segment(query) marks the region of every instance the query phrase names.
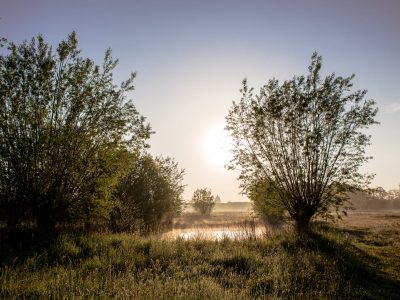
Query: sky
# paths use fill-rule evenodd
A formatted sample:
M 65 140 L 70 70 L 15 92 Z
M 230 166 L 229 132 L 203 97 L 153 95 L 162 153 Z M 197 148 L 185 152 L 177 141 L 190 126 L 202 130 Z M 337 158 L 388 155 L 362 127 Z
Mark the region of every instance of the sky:
M 146 117 L 155 132 L 150 141 L 152 154 L 173 157 L 186 172 L 184 197 L 189 200 L 196 188 L 209 188 L 224 201 L 247 201 L 238 188 L 237 173 L 223 167 L 229 160 L 229 139 L 224 131 L 225 118 L 233 101 L 240 100 L 241 81 L 245 78 L 256 90 L 273 77 L 283 81 L 297 75 L 306 74 L 312 52 L 317 51 L 323 58 L 323 73 L 345 76 L 356 74 L 354 89 L 368 89 L 367 98 L 376 100 L 379 110 L 377 120 L 381 123 L 368 130 L 372 144 L 366 152 L 374 158 L 362 167 L 363 171 L 376 174 L 371 186 L 381 186 L 387 189 L 397 188 L 400 183 L 400 33 L 400 1 L 396 0 L 283 1 L 237 1 L 233 0 L 195 1 L 188 0 L 132 1 L 115 0 L 43 1 L 0 0 L 0 35 L 18 43 L 40 34 L 54 47 L 70 33 L 76 31 L 83 56 L 92 58 L 101 65 L 105 49 L 112 48 L 114 57 L 119 58 L 120 63 L 114 73 L 116 82 L 127 79 L 131 71 L 136 71 L 135 91 L 128 95 L 134 102 L 139 112 Z

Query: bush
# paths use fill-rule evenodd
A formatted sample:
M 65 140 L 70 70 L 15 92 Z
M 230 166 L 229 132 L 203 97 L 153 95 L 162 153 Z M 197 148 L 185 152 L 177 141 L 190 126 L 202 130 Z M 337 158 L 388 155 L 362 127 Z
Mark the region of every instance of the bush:
M 281 226 L 284 220 L 285 208 L 279 203 L 278 195 L 274 187 L 268 180 L 264 180 L 260 179 L 260 180 L 254 182 L 250 188 L 248 194 L 249 197 L 252 202 L 254 211 L 265 223 L 270 228 L 274 229 Z
M 177 163 L 173 159 L 160 157 L 154 158 L 150 154 L 145 154 L 138 159 L 127 176 L 120 182 L 114 196 L 118 204 L 111 214 L 110 224 L 113 231 L 138 231 L 144 233 L 150 233 L 161 229 L 172 222 L 172 218 L 181 212 L 182 198 L 182 194 L 184 190 L 183 180 L 184 170 L 179 168 Z

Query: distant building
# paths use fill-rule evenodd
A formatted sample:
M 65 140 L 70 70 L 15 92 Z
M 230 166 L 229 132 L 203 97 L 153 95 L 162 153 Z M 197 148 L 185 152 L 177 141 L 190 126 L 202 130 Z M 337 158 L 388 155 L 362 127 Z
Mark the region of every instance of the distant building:
M 221 203 L 221 200 L 218 194 L 215 198 L 215 203 Z

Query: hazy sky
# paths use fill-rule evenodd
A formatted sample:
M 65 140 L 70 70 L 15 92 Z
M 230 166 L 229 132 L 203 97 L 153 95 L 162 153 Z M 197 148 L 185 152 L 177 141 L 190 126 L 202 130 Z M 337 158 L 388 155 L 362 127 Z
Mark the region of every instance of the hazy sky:
M 114 57 L 121 59 L 115 74 L 117 81 L 126 79 L 131 71 L 137 71 L 136 90 L 130 95 L 142 115 L 146 116 L 156 133 L 151 139 L 151 152 L 156 155 L 162 154 L 174 157 L 186 171 L 185 181 L 187 185 L 184 198 L 189 198 L 197 187 L 208 187 L 224 201 L 237 201 L 241 199 L 235 173 L 224 169 L 223 165 L 228 158 L 225 150 L 227 142 L 223 132 L 224 120 L 233 100 L 240 100 L 239 88 L 244 77 L 257 89 L 270 78 L 288 79 L 297 74 L 306 74 L 313 50 L 323 56 L 323 72 L 346 76 L 356 73 L 355 88 L 369 90 L 367 97 L 375 99 L 380 109 L 377 119 L 382 123 L 369 131 L 373 138 L 367 153 L 375 158 L 363 169 L 376 175 L 373 185 L 388 188 L 398 187 L 400 179 L 400 0 L 292 1 L 167 1 L 89 1 L 36 1 L 0 0 L 0 35 L 19 42 L 41 33 L 49 43 L 55 45 L 73 30 L 77 32 L 82 54 L 101 63 L 105 48 L 112 47 Z

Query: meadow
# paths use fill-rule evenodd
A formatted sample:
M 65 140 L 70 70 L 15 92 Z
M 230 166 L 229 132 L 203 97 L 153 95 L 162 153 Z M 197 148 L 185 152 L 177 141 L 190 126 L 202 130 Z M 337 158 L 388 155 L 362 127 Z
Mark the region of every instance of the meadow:
M 380 213 L 353 213 L 343 220 L 334 224 L 320 221 L 313 224 L 313 233 L 306 237 L 299 237 L 288 227 L 261 237 L 250 236 L 235 239 L 225 238 L 214 240 L 197 238 L 193 239 L 172 239 L 159 235 L 144 237 L 127 234 L 95 233 L 65 233 L 40 242 L 27 232 L 17 244 L 3 236 L 1 243 L 1 253 L 0 298 L 57 298 L 80 299 L 84 298 L 161 299 L 400 299 L 400 211 Z M 181 229 L 187 226 L 207 225 L 214 228 L 229 221 L 238 224 L 246 222 L 246 213 L 234 212 L 219 212 L 205 218 L 186 213 L 174 222 Z

